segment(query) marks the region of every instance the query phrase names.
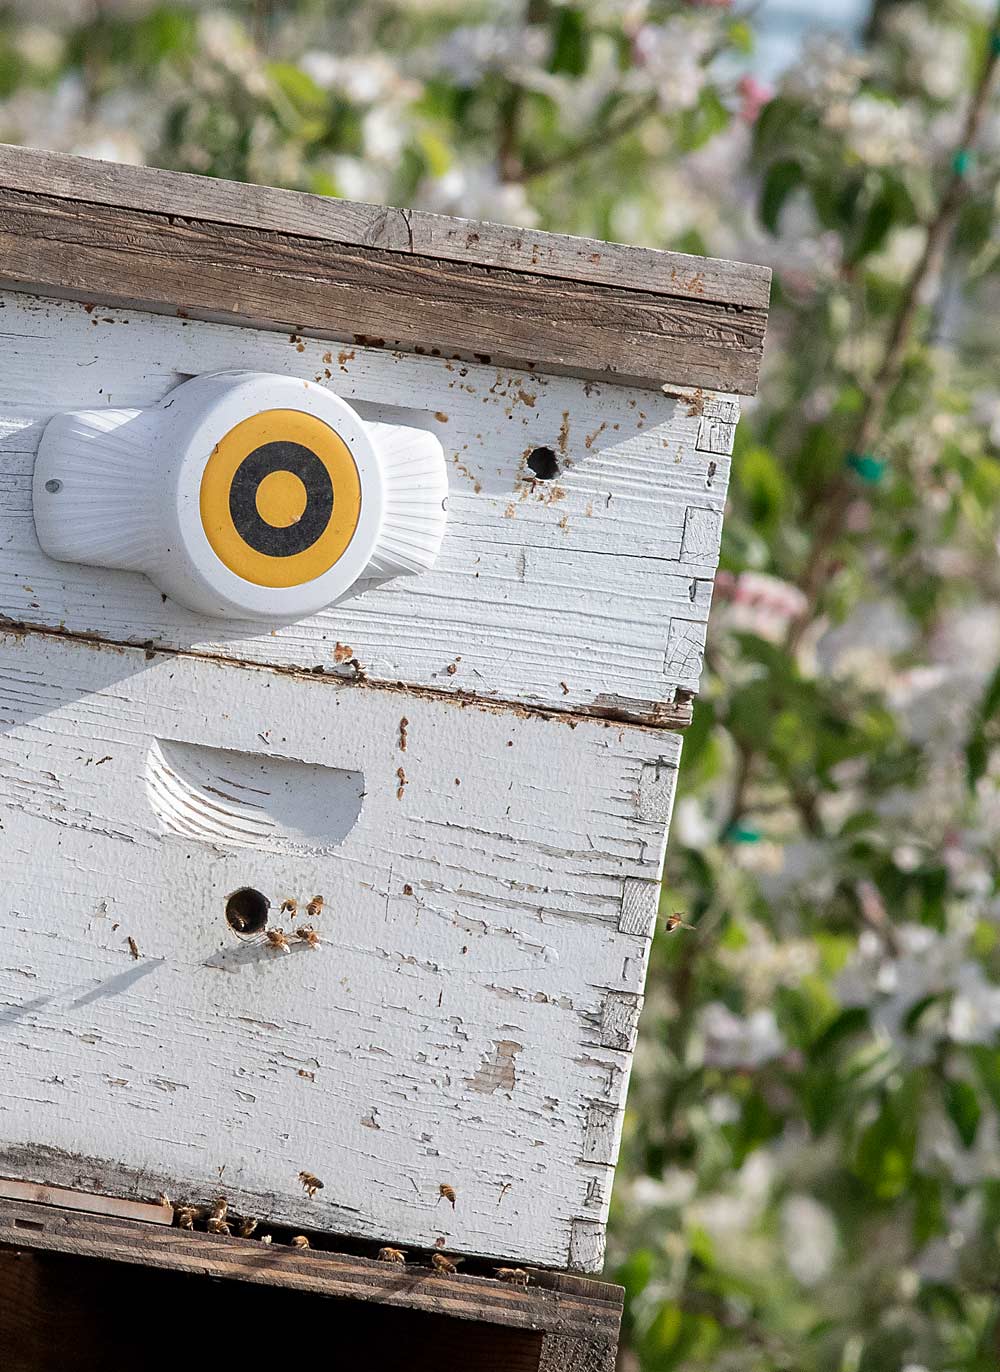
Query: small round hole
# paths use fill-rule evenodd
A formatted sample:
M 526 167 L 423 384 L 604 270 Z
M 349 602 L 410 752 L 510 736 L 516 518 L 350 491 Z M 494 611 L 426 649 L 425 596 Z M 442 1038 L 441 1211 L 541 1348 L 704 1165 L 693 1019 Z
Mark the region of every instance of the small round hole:
M 47 493 L 54 494 L 59 493 L 62 489 L 62 481 L 53 477 L 45 482 L 44 488 Z
M 550 447 L 542 446 L 532 450 L 527 459 L 527 466 L 538 480 L 551 480 L 559 474 L 559 464 L 555 453 Z
M 225 915 L 227 922 L 236 933 L 244 936 L 256 934 L 262 931 L 266 926 L 270 902 L 262 893 L 251 887 L 243 887 L 233 892 L 227 897 Z

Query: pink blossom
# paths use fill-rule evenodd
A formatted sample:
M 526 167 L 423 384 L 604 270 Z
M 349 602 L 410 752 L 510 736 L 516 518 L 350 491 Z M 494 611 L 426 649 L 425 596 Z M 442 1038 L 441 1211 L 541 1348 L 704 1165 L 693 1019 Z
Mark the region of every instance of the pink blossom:
M 744 121 L 751 124 L 755 122 L 764 106 L 772 99 L 775 93 L 773 87 L 749 73 L 739 80 L 738 88 L 741 99 L 739 114 Z

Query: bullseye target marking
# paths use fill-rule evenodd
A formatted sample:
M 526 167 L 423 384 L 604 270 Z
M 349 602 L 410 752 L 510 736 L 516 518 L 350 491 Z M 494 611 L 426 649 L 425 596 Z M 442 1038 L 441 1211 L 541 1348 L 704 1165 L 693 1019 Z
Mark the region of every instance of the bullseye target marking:
M 246 581 L 265 587 L 286 588 L 304 584 L 326 573 L 346 550 L 357 528 L 361 510 L 361 486 L 357 466 L 346 444 L 333 428 L 314 416 L 297 410 L 274 409 L 248 417 L 228 431 L 213 450 L 204 469 L 200 491 L 201 522 L 211 548 L 226 567 Z

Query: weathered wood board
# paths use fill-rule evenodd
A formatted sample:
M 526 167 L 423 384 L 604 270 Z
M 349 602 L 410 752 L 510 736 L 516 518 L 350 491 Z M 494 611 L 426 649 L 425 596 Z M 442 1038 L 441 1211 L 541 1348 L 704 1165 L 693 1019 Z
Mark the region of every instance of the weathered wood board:
M 643 721 L 685 722 L 689 711 L 676 695 L 696 692 L 719 543 L 738 403 L 733 397 L 691 393 L 685 398 L 573 379 L 533 374 L 162 316 L 5 292 L 0 299 L 0 615 L 18 622 L 249 660 L 354 675 L 359 668 L 372 679 L 569 710 L 610 713 Z M 190 374 L 241 368 L 293 374 L 329 386 L 367 417 L 431 428 L 443 444 L 450 466 L 449 520 L 441 556 L 430 574 L 394 580 L 305 621 L 279 628 L 208 620 L 166 601 L 143 575 L 51 561 L 38 548 L 31 511 L 31 471 L 46 420 L 58 410 L 107 405 L 151 406 Z M 526 460 L 539 447 L 549 448 L 560 470 L 552 480 L 536 480 Z
M 304 1329 L 318 1331 L 321 1346 L 335 1349 L 334 1366 L 403 1367 L 414 1372 L 613 1372 L 622 1312 L 622 1288 L 606 1283 L 532 1268 L 526 1288 L 497 1280 L 493 1263 L 477 1274 L 439 1275 L 417 1256 L 403 1267 L 325 1248 L 300 1250 L 278 1240 L 266 1248 L 256 1240 L 194 1232 L 0 1199 L 0 1340 L 5 1372 L 38 1372 L 42 1369 L 136 1372 L 137 1349 L 148 1348 L 162 1325 L 151 1312 L 172 1311 L 183 1348 L 215 1347 L 220 1329 L 229 1331 L 237 1347 L 240 1335 L 252 1331 L 256 1361 L 284 1360 Z
M 199 658 L 86 643 L 53 634 L 22 633 L 0 639 L 0 924 L 0 1174 L 123 1196 L 208 1198 L 217 1189 L 254 1214 L 331 1231 L 585 1270 L 597 1270 L 679 751 L 677 734 L 604 721 L 563 718 Z M 289 953 L 233 933 L 224 917 L 226 894 L 249 885 L 277 903 L 324 896 L 318 949 L 293 939 Z M 311 1201 L 298 1180 L 303 1169 L 325 1182 Z M 454 1208 L 439 1190 L 454 1187 Z
M 156 308 L 288 327 L 346 340 L 444 354 L 659 388 L 663 382 L 753 393 L 763 349 L 770 276 L 766 268 L 395 210 L 0 146 L 0 278 L 105 303 L 144 301 Z

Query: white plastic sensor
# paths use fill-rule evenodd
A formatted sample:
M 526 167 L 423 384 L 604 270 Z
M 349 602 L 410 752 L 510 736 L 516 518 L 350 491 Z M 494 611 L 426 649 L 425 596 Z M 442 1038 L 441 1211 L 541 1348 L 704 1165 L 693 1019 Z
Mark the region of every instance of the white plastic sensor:
M 290 377 L 252 372 L 206 374 L 182 383 L 153 408 L 81 410 L 54 415 L 42 436 L 34 471 L 33 500 L 36 533 L 42 549 L 54 559 L 141 572 L 175 601 L 204 615 L 289 622 L 310 615 L 375 582 L 432 568 L 440 549 L 446 522 L 447 481 L 444 454 L 436 435 L 419 428 L 365 421 L 344 401 L 321 386 Z

